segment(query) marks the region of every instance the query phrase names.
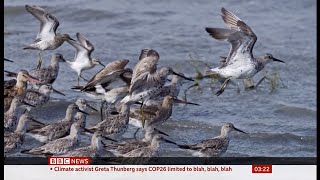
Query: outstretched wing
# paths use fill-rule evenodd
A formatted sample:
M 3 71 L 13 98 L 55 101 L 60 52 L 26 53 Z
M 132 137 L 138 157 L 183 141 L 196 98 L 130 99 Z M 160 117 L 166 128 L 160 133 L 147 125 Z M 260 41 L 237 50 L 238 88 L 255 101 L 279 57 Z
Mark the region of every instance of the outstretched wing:
M 89 52 L 89 57 L 91 54 L 94 50 L 94 46 L 92 44 L 85 36 L 78 32 L 76 35 L 78 40 L 79 41 L 81 46 L 85 47 Z
M 84 61 L 89 60 L 89 50 L 84 47 L 76 42 L 71 40 L 67 40 L 68 43 L 73 46 L 76 50 L 76 51 L 75 55 L 74 60 L 79 62 L 80 60 L 81 62 Z
M 56 31 L 59 25 L 59 22 L 56 17 L 49 13 L 44 9 L 38 6 L 35 6 L 25 5 L 26 10 L 40 21 L 40 31 L 36 39 L 40 39 L 50 34 L 53 36 L 56 35 Z
M 225 23 L 230 29 L 216 28 L 206 28 L 206 31 L 215 39 L 223 41 L 227 41 L 231 43 L 231 48 L 227 57 L 223 64 L 220 68 L 224 67 L 227 65 L 231 64 L 240 59 L 247 59 L 248 56 L 252 58 L 252 50 L 257 38 L 256 36 L 249 26 L 245 24 L 242 20 L 232 13 L 224 8 L 221 9 L 221 13 L 222 18 Z M 246 56 L 243 58 L 239 58 L 239 55 L 240 56 Z M 238 58 L 234 58 L 236 55 Z

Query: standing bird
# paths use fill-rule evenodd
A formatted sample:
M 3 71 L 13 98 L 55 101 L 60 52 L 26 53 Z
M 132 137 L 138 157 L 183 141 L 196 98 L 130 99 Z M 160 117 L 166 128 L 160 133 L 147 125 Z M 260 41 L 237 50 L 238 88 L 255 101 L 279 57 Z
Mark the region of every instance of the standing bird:
M 182 86 L 183 80 L 180 76 L 174 75 L 170 83 L 162 88 L 161 92 L 156 96 L 152 98 L 145 103 L 145 106 L 156 106 L 161 105 L 163 101 L 166 96 L 170 95 L 174 97 L 178 97 L 178 96 L 180 92 L 180 87 Z M 178 73 L 183 76 L 185 75 L 182 73 Z
M 172 114 L 172 108 L 173 102 L 178 103 L 190 104 L 199 106 L 199 104 L 189 102 L 181 100 L 175 97 L 168 95 L 169 96 L 165 96 L 164 100 L 162 101 L 160 106 L 148 106 L 147 105 L 142 114 L 140 110 L 131 111 L 130 116 L 130 124 L 131 124 L 138 127 L 153 128 L 163 123 L 168 119 L 169 119 Z
M 162 140 L 166 142 L 172 143 L 173 142 L 166 139 L 158 134 L 154 136 L 153 137 L 150 144 L 147 146 L 136 149 L 133 150 L 123 155 L 123 157 L 155 157 L 159 156 L 159 152 L 160 142 Z
M 199 143 L 191 145 L 179 145 L 177 144 L 179 148 L 183 149 L 187 149 L 193 152 L 193 156 L 206 157 L 211 157 L 220 156 L 226 152 L 229 144 L 230 139 L 229 134 L 232 131 L 236 131 L 241 132 L 245 134 L 247 134 L 247 133 L 241 130 L 236 128 L 232 123 L 227 123 L 222 126 L 220 135 L 211 139 L 204 140 Z
M 104 120 L 93 127 L 90 128 L 86 131 L 93 132 L 98 132 L 104 136 L 104 137 L 108 137 L 114 139 L 116 139 L 123 134 L 124 134 L 128 127 L 129 119 L 130 108 L 131 104 L 122 104 L 121 110 L 119 113 L 119 114 L 112 116 L 107 116 Z
M 54 54 L 51 59 L 51 64 L 47 67 L 43 67 L 39 69 L 34 69 L 29 72 L 31 76 L 38 78 L 42 83 L 39 85 L 46 84 L 53 84 L 55 81 L 58 75 L 59 71 L 59 63 L 62 62 L 66 62 L 64 58 L 61 54 L 57 53 L 58 54 Z
M 29 74 L 34 77 L 40 80 L 42 82 L 33 84 L 33 87 L 37 87 L 35 88 L 38 89 L 40 85 L 47 84 L 53 84 L 56 79 L 58 75 L 59 69 L 59 62 L 65 62 L 65 60 L 61 54 L 54 54 L 51 59 L 51 64 L 47 67 L 42 67 L 39 69 L 36 68 L 29 71 Z M 5 70 L 6 74 L 7 72 L 6 76 L 11 77 L 17 77 L 17 73 L 8 71 Z
M 35 6 L 25 5 L 26 10 L 36 18 L 40 21 L 40 31 L 36 37 L 35 41 L 31 44 L 24 48 L 25 49 L 30 49 L 39 50 L 38 56 L 38 64 L 37 68 L 41 68 L 42 61 L 41 52 L 45 50 L 52 50 L 56 49 L 62 45 L 65 41 L 70 40 L 74 41 L 68 34 L 64 34 L 56 33 L 56 31 L 59 25 L 59 22 L 56 17 L 55 17 L 42 8 L 38 6 Z
M 87 112 L 88 108 L 89 109 L 93 110 L 97 112 L 98 110 L 96 109 L 87 102 L 88 101 L 82 98 L 78 98 L 75 103 L 79 108 L 81 110 L 85 112 Z
M 104 149 L 102 140 L 105 138 L 100 134 L 96 132 L 97 133 L 94 133 L 91 140 L 91 144 L 90 146 L 78 148 L 74 150 L 70 151 L 65 154 L 64 154 L 60 156 L 71 157 L 105 157 L 104 154 L 108 153 L 108 157 L 116 157 L 112 153 L 107 151 Z
M 73 46 L 76 50 L 74 61 L 66 61 L 71 68 L 72 69 L 77 72 L 78 76 L 78 85 L 79 87 L 79 83 L 80 77 L 86 81 L 87 81 L 81 74 L 83 70 L 87 70 L 92 69 L 95 65 L 99 64 L 104 67 L 105 67 L 99 60 L 91 57 L 91 53 L 94 51 L 94 47 L 88 39 L 83 35 L 79 33 L 76 34 L 78 40 L 80 44 L 72 40 L 67 40 L 67 42 Z
M 122 156 L 122 155 L 134 150 L 140 148 L 146 147 L 150 145 L 153 138 L 153 137 L 159 133 L 160 134 L 164 134 L 162 135 L 168 136 L 168 135 L 162 132 L 155 129 L 156 128 L 152 129 L 150 128 L 146 130 L 144 138 L 141 140 L 131 139 L 128 141 L 123 142 L 125 143 L 118 143 L 106 144 L 105 147 L 107 150 L 111 152 L 117 156 Z
M 20 153 L 23 153 L 37 155 L 57 155 L 66 153 L 71 150 L 72 150 L 75 148 L 79 145 L 80 125 L 76 122 L 72 124 L 70 129 L 70 133 L 68 136 L 50 141 L 46 144 L 42 146 L 34 148 L 30 150 L 25 150 Z
M 90 115 L 85 112 L 80 110 L 78 106 L 74 103 L 69 105 L 66 111 L 66 114 L 64 119 L 59 122 L 53 123 L 40 128 L 34 129 L 29 130 L 28 133 L 30 136 L 41 142 L 45 142 L 54 140 L 65 136 L 69 133 L 71 126 L 74 122 L 74 117 L 77 112 L 81 112 Z
M 33 77 L 25 70 L 20 70 L 18 73 L 17 77 L 18 78 L 9 80 L 4 83 L 4 112 L 6 112 L 9 108 L 12 100 L 15 96 L 20 95 L 25 95 L 27 87 L 27 81 L 31 82 L 32 83 L 38 83 L 42 82 Z
M 15 130 L 18 123 L 18 117 L 19 117 L 18 113 L 19 107 L 20 109 L 22 105 L 25 105 L 33 107 L 34 106 L 23 101 L 24 97 L 25 96 L 16 96 L 12 101 L 10 107 L 8 111 L 4 113 L 4 131 L 11 131 L 11 132 Z
M 284 61 L 274 58 L 271 54 L 267 53 L 266 55 L 259 57 L 254 57 L 252 51 L 255 44 L 257 40 L 257 36 L 255 34 L 248 25 L 241 20 L 235 15 L 229 11 L 224 8 L 221 8 L 222 18 L 225 23 L 230 29 L 216 28 L 206 28 L 206 31 L 215 39 L 222 41 L 227 41 L 231 44 L 231 48 L 227 57 L 223 62 L 222 66 L 216 68 L 210 69 L 207 73 L 207 75 L 217 75 L 225 79 L 225 80 L 221 88 L 216 94 L 218 96 L 222 94 L 229 81 L 233 79 L 246 79 L 251 78 L 265 67 L 265 65 L 272 61 L 276 61 L 284 63 Z
M 35 120 L 30 116 L 29 111 L 26 110 L 20 117 L 19 120 L 16 130 L 13 132 L 4 132 L 4 150 L 5 154 L 12 153 L 13 153 L 19 150 L 24 142 L 25 135 L 28 122 L 32 121 L 39 122 Z
M 52 87 L 53 86 L 49 84 L 47 85 L 43 85 L 37 90 L 33 89 L 29 89 L 26 91 L 26 95 L 24 99 L 24 101 L 38 108 L 43 106 L 44 105 L 48 102 L 50 98 L 50 94 L 53 92 L 57 93 L 64 96 L 66 95 L 62 93 L 57 90 L 56 90 Z

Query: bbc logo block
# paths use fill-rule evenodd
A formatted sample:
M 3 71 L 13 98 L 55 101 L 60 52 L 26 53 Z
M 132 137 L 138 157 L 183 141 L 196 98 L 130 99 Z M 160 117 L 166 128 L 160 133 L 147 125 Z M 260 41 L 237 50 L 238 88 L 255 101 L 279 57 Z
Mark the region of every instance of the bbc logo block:
M 48 160 L 48 165 L 89 165 L 90 163 L 90 158 L 88 157 L 49 157 Z

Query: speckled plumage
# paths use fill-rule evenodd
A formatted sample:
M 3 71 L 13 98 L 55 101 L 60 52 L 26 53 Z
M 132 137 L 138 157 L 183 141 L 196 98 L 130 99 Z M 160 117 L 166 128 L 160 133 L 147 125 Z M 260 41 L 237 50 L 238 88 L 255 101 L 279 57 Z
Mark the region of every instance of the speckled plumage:
M 57 155 L 66 153 L 71 150 L 72 150 L 78 146 L 79 144 L 79 133 L 80 125 L 77 123 L 73 123 L 71 127 L 70 133 L 68 136 L 50 141 L 44 145 L 42 146 L 31 149 L 32 150 L 23 151 L 23 153 L 38 155 Z
M 119 113 L 119 114 L 112 116 L 107 116 L 104 120 L 93 127 L 88 129 L 91 131 L 98 132 L 103 135 L 103 136 L 112 138 L 114 139 L 121 135 L 127 130 L 129 121 L 130 105 L 128 104 L 123 104 L 120 112 Z
M 29 113 L 29 111 L 24 112 L 19 119 L 19 122 L 17 127 L 14 132 L 4 132 L 4 149 L 5 155 L 7 155 L 15 152 L 19 150 L 24 142 L 26 129 L 27 124 L 32 118 Z
M 243 131 L 236 128 L 234 126 L 232 123 L 227 123 L 222 126 L 220 135 L 211 139 L 204 140 L 199 143 L 191 145 L 178 145 L 179 148 L 186 149 L 190 150 L 193 154 L 193 156 L 206 157 L 222 156 L 227 150 L 229 143 L 230 139 L 229 134 L 230 132 L 235 130 L 244 133 Z
M 76 104 L 72 104 L 68 106 L 65 117 L 62 121 L 50 124 L 40 128 L 36 129 L 32 129 L 29 131 L 28 132 L 30 136 L 40 141 L 41 142 L 45 142 L 54 140 L 65 136 L 69 134 L 70 129 L 74 121 L 74 115 L 78 112 L 80 111 L 77 105 Z

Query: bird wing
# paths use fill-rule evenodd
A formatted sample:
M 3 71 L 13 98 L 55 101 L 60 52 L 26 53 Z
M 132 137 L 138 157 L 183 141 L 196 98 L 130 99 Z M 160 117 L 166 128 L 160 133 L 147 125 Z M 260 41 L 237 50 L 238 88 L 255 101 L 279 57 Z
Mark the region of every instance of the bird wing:
M 148 78 L 148 75 L 151 74 L 155 73 L 157 68 L 157 63 L 159 59 L 160 58 L 158 53 L 155 50 L 151 49 L 142 49 L 140 55 L 140 59 L 134 68 L 133 71 L 131 82 L 131 87 L 130 85 L 129 92 L 130 94 L 139 87 L 143 83 L 145 83 Z
M 216 28 L 206 28 L 206 31 L 214 38 L 218 40 L 227 41 L 231 44 L 231 48 L 226 59 L 223 63 L 223 65 L 219 68 L 221 68 L 233 63 L 238 60 L 250 59 L 249 57 L 253 58 L 252 55 L 252 50 L 254 45 L 257 40 L 257 36 L 255 34 L 248 25 L 245 24 L 242 20 L 232 13 L 224 8 L 221 9 L 221 13 L 222 18 L 225 23 L 230 29 Z M 244 58 L 238 57 L 240 56 L 245 56 Z
M 41 103 L 45 99 L 50 97 L 44 95 L 38 91 L 37 90 L 29 89 L 28 88 L 26 95 L 24 99 L 24 101 L 32 105 L 36 106 Z
M 50 34 L 53 36 L 57 35 L 56 34 L 56 31 L 59 25 L 59 21 L 53 15 L 49 13 L 44 9 L 38 6 L 35 6 L 25 5 L 26 10 L 40 21 L 40 31 L 36 39 L 41 39 L 49 34 Z
M 143 115 L 146 120 L 150 120 L 154 118 L 157 114 L 155 113 L 157 112 L 149 109 L 144 108 L 143 111 Z M 134 109 L 130 111 L 130 117 L 133 118 L 141 120 L 142 118 L 141 110 L 139 109 Z
M 89 52 L 89 55 L 91 55 L 91 54 L 94 50 L 94 46 L 92 44 L 85 36 L 78 32 L 76 35 L 78 40 L 79 41 L 81 46 L 85 47 Z
M 16 79 L 10 79 L 12 80 L 8 80 L 4 82 L 4 89 L 9 89 L 13 88 L 16 84 L 17 80 L 16 82 Z
M 89 50 L 84 47 L 78 43 L 74 41 L 70 40 L 67 40 L 68 43 L 73 46 L 76 50 L 76 51 L 75 55 L 74 60 L 78 62 L 84 62 L 88 60 L 89 60 Z
M 117 60 L 110 63 L 107 66 L 92 77 L 87 84 L 83 89 L 97 85 L 100 83 L 104 83 L 109 80 L 107 79 L 114 80 L 115 78 L 116 77 L 111 77 L 113 74 L 117 76 L 120 76 L 124 70 L 123 70 L 126 65 L 128 64 L 129 60 L 124 59 L 122 60 Z

